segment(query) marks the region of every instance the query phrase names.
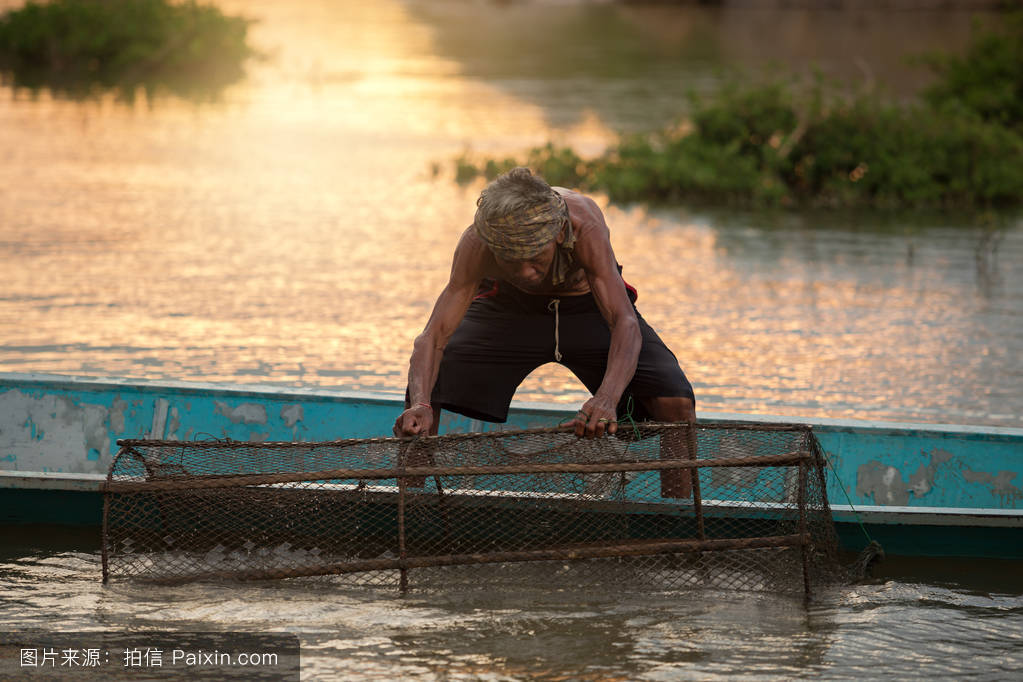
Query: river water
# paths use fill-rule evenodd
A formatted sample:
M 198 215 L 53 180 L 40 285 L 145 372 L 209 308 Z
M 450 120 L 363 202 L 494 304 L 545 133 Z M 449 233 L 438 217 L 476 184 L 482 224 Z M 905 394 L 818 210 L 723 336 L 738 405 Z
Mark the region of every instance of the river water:
M 573 680 L 778 679 L 1014 679 L 1023 663 L 1023 582 L 1018 563 L 983 560 L 931 562 L 890 559 L 877 568 L 875 577 L 866 583 L 821 591 L 807 607 L 800 598 L 749 592 L 607 590 L 573 580 L 571 572 L 538 568 L 513 583 L 482 572 L 474 574 L 482 583 L 429 586 L 400 596 L 394 586 L 357 588 L 319 579 L 247 583 L 206 583 L 164 588 L 119 581 L 100 586 L 98 553 L 89 549 L 96 539 L 82 535 L 43 539 L 40 533 L 6 531 L 0 563 L 0 611 L 6 632 L 76 632 L 70 643 L 89 641 L 89 633 L 121 632 L 132 648 L 145 646 L 150 633 L 239 632 L 292 633 L 300 639 L 302 679 Z M 138 668 L 158 680 L 160 669 Z
M 224 7 L 258 19 L 251 37 L 269 57 L 213 105 L 164 98 L 127 105 L 108 98 L 76 103 L 7 88 L 0 90 L 0 371 L 274 384 L 401 392 L 411 346 L 445 280 L 454 243 L 471 220 L 480 184 L 461 188 L 452 181 L 452 159 L 464 150 L 509 155 L 552 138 L 597 152 L 616 130 L 649 130 L 680 114 L 685 90 L 712 88 L 722 63 L 753 68 L 773 60 L 804 71 L 810 57 L 828 72 L 910 94 L 927 75 L 902 63 L 905 53 L 961 47 L 969 37 L 968 15 L 954 12 L 752 11 L 559 3 L 500 4 L 456 1 L 302 2 L 223 0 Z M 777 213 L 611 205 L 600 196 L 626 279 L 640 290 L 639 308 L 679 357 L 705 411 L 1022 426 L 1021 357 L 1023 350 L 1023 230 L 1019 216 L 968 214 Z M 584 388 L 566 369 L 551 363 L 528 378 L 517 398 L 579 404 Z
M 498 3 L 445 0 L 221 1 L 220 6 L 256 18 L 252 40 L 269 55 L 215 103 L 141 97 L 129 105 L 109 95 L 82 103 L 0 86 L 0 371 L 269 384 L 401 392 L 412 340 L 444 283 L 454 242 L 470 220 L 481 185 L 454 184 L 450 161 L 461 152 L 512 154 L 552 138 L 595 154 L 620 130 L 648 130 L 681 113 L 684 91 L 713 89 L 723 63 L 757 69 L 770 60 L 803 72 L 812 60 L 828 73 L 909 97 L 927 78 L 902 60 L 907 53 L 964 46 L 971 30 L 965 13 L 714 9 L 576 2 Z M 183 588 L 99 587 L 96 538 L 64 537 L 44 529 L 2 542 L 0 624 L 6 629 L 294 631 L 303 641 L 303 677 L 635 679 L 778 677 L 1006 678 L 1023 665 L 1023 588 L 1019 564 L 888 562 L 874 581 L 828 592 L 810 606 L 773 595 L 679 593 L 609 594 L 586 584 L 552 589 L 544 582 L 470 591 L 439 588 L 403 596 L 324 583 L 216 584 Z M 626 279 L 640 290 L 639 308 L 681 359 L 705 411 L 1023 426 L 1023 221 L 1015 215 L 841 212 L 768 213 L 704 208 L 618 206 L 599 196 Z M 553 363 L 529 376 L 517 398 L 572 404 L 584 399 L 581 385 Z

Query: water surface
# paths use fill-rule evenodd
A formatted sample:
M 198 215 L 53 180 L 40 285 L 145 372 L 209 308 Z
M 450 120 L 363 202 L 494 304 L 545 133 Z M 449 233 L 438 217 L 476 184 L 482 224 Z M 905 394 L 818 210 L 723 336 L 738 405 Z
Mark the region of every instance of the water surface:
M 394 587 L 355 587 L 326 579 L 301 579 L 254 583 L 214 582 L 167 588 L 116 581 L 103 588 L 99 581 L 99 559 L 91 535 L 67 535 L 48 542 L 49 529 L 37 529 L 34 535 L 6 532 L 0 569 L 6 588 L 0 595 L 4 627 L 15 631 L 84 632 L 161 633 L 218 632 L 284 632 L 296 634 L 301 642 L 302 679 L 645 679 L 853 679 L 887 677 L 894 679 L 1008 679 L 1023 665 L 1023 576 L 1019 562 L 924 560 L 887 560 L 866 583 L 822 590 L 808 607 L 801 598 L 752 592 L 608 590 L 576 577 L 572 570 L 532 565 L 516 581 L 494 580 L 495 574 L 483 567 L 476 582 L 437 583 L 401 596 Z
M 755 67 L 771 60 L 804 71 L 812 60 L 837 77 L 869 73 L 877 84 L 906 95 L 926 82 L 926 74 L 903 63 L 905 54 L 943 47 L 960 50 L 970 35 L 964 13 L 705 9 L 579 3 L 377 2 L 224 2 L 220 5 L 258 19 L 251 38 L 269 57 L 214 104 L 171 99 L 66 101 L 43 93 L 0 88 L 0 371 L 313 386 L 401 393 L 412 344 L 446 278 L 454 244 L 471 219 L 480 184 L 461 188 L 452 182 L 450 160 L 463 150 L 504 154 L 555 138 L 597 152 L 619 130 L 648 130 L 683 112 L 685 90 L 714 88 L 720 65 Z M 1023 230 L 1015 216 L 825 213 L 771 214 L 611 205 L 599 195 L 626 278 L 640 290 L 639 308 L 679 357 L 705 410 L 1023 426 L 1020 356 L 1023 351 Z M 565 368 L 551 364 L 531 375 L 517 398 L 572 403 L 585 399 L 584 388 Z
M 454 243 L 470 220 L 480 186 L 455 186 L 448 161 L 465 149 L 508 155 L 552 138 L 597 153 L 618 130 L 648 130 L 683 111 L 685 90 L 714 88 L 722 64 L 756 67 L 772 60 L 802 72 L 814 61 L 829 73 L 908 96 L 927 80 L 902 60 L 907 53 L 966 44 L 970 25 L 965 13 L 714 9 L 581 3 L 224 0 L 220 6 L 256 17 L 253 40 L 272 57 L 212 105 L 163 98 L 126 105 L 108 97 L 80 103 L 0 87 L 0 371 L 309 386 L 401 392 L 413 339 L 445 281 Z M 899 678 L 1011 678 L 1023 665 L 1023 571 L 1014 563 L 888 562 L 872 582 L 826 592 L 807 610 L 800 601 L 774 595 L 671 591 L 615 594 L 556 575 L 485 590 L 441 585 L 400 597 L 386 588 L 360 590 L 323 580 L 149 588 L 129 583 L 100 587 L 97 538 L 29 528 L 0 538 L 0 625 L 7 631 L 288 631 L 302 638 L 304 678 L 571 679 Z M 626 278 L 640 290 L 639 309 L 675 351 L 697 390 L 700 410 L 1023 426 L 1023 228 L 1018 217 L 968 214 L 777 213 L 613 205 L 600 196 Z M 528 377 L 517 398 L 571 403 L 583 400 L 582 386 L 564 369 L 550 364 Z

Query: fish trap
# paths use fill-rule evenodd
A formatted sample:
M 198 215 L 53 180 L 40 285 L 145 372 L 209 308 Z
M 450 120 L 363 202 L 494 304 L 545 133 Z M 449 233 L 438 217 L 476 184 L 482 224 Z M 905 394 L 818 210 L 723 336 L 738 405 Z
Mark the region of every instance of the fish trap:
M 827 500 L 823 454 L 809 426 L 643 423 L 599 439 L 579 439 L 565 427 L 399 439 L 385 438 L 296 443 L 200 442 L 122 440 L 104 485 L 103 580 L 122 577 L 168 582 L 226 578 L 248 580 L 332 575 L 360 583 L 407 586 L 457 580 L 474 585 L 543 574 L 542 569 L 620 586 L 661 589 L 703 585 L 717 588 L 809 592 L 816 585 L 846 578 L 837 558 L 837 538 Z

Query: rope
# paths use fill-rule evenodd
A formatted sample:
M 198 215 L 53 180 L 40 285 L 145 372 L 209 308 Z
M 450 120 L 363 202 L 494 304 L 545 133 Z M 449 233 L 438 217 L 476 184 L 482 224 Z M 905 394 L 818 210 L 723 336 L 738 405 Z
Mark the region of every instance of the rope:
M 823 453 L 825 462 L 833 474 L 860 528 L 868 542 L 867 546 L 862 550 L 856 560 L 849 568 L 850 575 L 856 580 L 863 579 L 868 573 L 873 562 L 885 559 L 885 553 L 882 545 L 871 537 L 858 512 L 853 505 L 850 497 L 827 453 L 818 441 L 817 448 Z
M 638 426 L 633 418 L 634 404 L 633 396 L 630 394 L 627 399 L 625 412 L 622 419 L 628 421 L 632 426 L 635 439 L 638 440 L 642 437 Z M 628 445 L 626 449 L 628 451 Z
M 821 452 L 828 467 L 832 472 L 838 485 L 844 496 L 861 530 L 868 541 L 868 547 L 874 546 L 880 551 L 881 545 L 871 537 L 862 520 L 859 513 L 855 508 L 847 491 L 830 459 L 826 450 L 818 444 Z
M 555 361 L 560 362 L 562 358 L 559 346 L 559 328 L 560 314 L 559 316 L 560 299 L 555 298 L 551 300 L 548 306 L 548 310 L 553 310 L 555 317 L 554 337 L 555 343 L 554 355 Z

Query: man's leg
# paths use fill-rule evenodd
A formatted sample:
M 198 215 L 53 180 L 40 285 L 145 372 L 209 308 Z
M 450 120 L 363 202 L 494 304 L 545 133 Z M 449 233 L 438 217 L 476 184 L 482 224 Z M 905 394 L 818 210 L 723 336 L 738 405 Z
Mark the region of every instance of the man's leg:
M 689 424 L 689 428 L 667 431 L 662 436 L 662 459 L 697 459 L 695 423 L 696 419 L 694 402 L 687 397 L 653 397 L 640 399 L 647 413 L 653 420 L 661 422 L 684 422 Z M 675 469 L 661 471 L 661 497 L 686 498 L 692 494 L 692 477 L 691 470 Z
M 696 415 L 693 401 L 687 397 L 680 396 L 678 397 L 663 397 L 643 398 L 639 399 L 653 420 L 665 422 L 678 422 L 682 421 L 692 423 L 696 421 Z

